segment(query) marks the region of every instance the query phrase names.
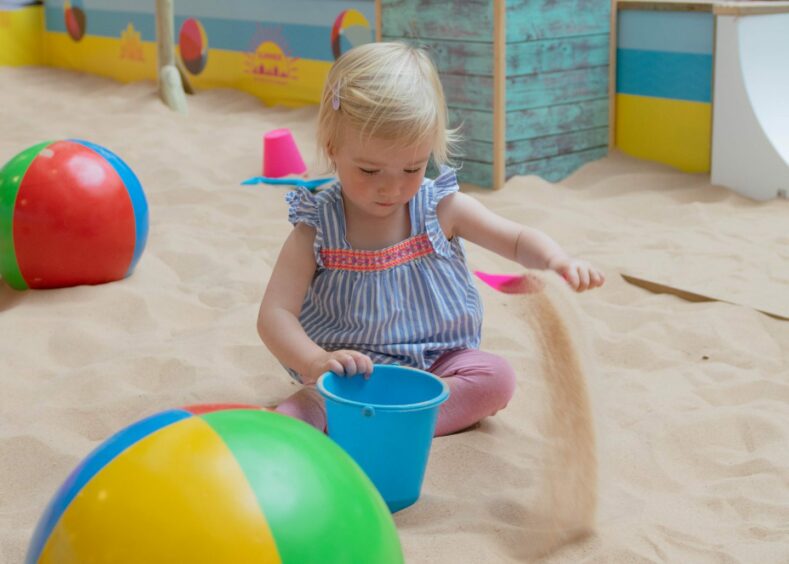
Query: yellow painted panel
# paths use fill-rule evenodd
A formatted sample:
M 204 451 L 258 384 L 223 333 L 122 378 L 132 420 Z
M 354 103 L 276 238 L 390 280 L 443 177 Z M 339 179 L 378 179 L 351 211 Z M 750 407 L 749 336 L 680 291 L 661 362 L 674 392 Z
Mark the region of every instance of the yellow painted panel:
M 139 33 L 131 26 L 124 31 L 123 40 L 90 35 L 86 35 L 79 41 L 74 41 L 67 33 L 47 32 L 45 36 L 45 48 L 48 65 L 104 76 L 124 82 L 143 80 L 156 80 L 156 61 L 157 57 L 155 43 L 140 41 Z
M 0 66 L 43 65 L 44 61 L 42 42 L 44 31 L 43 7 L 37 6 L 15 9 L 6 9 L 0 8 Z
M 711 104 L 705 103 L 621 94 L 616 95 L 616 146 L 626 153 L 639 158 L 660 162 L 690 173 L 710 172 L 711 132 Z
M 331 66 L 330 62 L 288 58 L 272 43 L 262 43 L 256 52 L 245 53 L 213 49 L 209 51 L 206 66 L 199 75 L 186 75 L 195 89 L 226 88 L 241 90 L 259 98 L 268 105 L 280 104 L 293 107 L 318 103 L 324 82 Z M 130 26 L 123 33 L 122 39 L 116 39 L 87 35 L 77 42 L 73 41 L 67 33 L 46 32 L 46 51 L 48 63 L 53 66 L 91 73 L 125 82 L 140 80 L 155 80 L 157 73 L 157 56 L 155 43 L 139 41 L 139 32 Z
M 163 428 L 129 447 L 88 482 L 65 511 L 45 546 L 39 562 L 63 564 L 99 562 L 122 564 L 153 562 L 187 562 L 191 564 L 223 562 L 277 564 L 281 562 L 269 527 L 260 509 L 256 498 L 235 458 L 220 437 L 200 417 L 192 417 Z

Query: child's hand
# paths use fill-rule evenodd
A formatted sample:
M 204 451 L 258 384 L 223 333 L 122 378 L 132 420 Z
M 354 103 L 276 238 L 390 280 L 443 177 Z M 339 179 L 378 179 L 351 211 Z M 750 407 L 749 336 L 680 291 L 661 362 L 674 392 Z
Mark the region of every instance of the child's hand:
M 548 269 L 553 270 L 564 278 L 574 291 L 580 292 L 598 287 L 603 285 L 605 281 L 605 277 L 603 273 L 585 261 L 563 255 L 551 259 L 548 264 Z
M 341 350 L 326 352 L 317 358 L 310 364 L 309 371 L 305 379 L 305 384 L 315 383 L 321 375 L 326 372 L 331 371 L 340 376 L 353 376 L 359 374 L 363 374 L 365 378 L 369 378 L 373 370 L 373 361 L 366 355 L 357 351 L 356 350 Z

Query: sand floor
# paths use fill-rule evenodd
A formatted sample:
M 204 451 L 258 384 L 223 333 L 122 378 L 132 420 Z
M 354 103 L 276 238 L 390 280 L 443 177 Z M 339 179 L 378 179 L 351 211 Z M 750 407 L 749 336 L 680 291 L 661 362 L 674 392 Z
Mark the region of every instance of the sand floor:
M 754 203 L 712 185 L 705 175 L 691 176 L 615 153 L 554 186 L 534 177 L 514 178 L 498 193 L 471 192 L 488 206 L 506 216 L 547 231 L 569 251 L 603 266 L 609 278 L 605 288 L 577 297 L 597 366 L 591 383 L 599 442 L 599 509 L 596 533 L 549 555 L 546 562 L 789 562 L 789 323 L 755 310 L 783 311 L 789 302 L 789 201 Z M 191 98 L 188 118 L 170 112 L 157 100 L 151 83 L 126 85 L 54 69 L 0 69 L 0 163 L 41 140 L 76 137 L 92 140 L 120 154 L 139 176 L 149 198 L 151 225 L 147 248 L 132 278 L 102 286 L 19 293 L 0 282 L 0 562 L 21 562 L 32 529 L 54 490 L 89 451 L 118 429 L 156 411 L 193 403 L 237 402 L 272 405 L 297 388 L 255 334 L 256 311 L 279 247 L 289 231 L 282 188 L 239 186 L 241 180 L 259 173 L 262 133 L 276 127 L 291 127 L 306 159 L 313 159 L 315 109 L 266 109 L 251 97 L 233 91 L 208 91 Z M 435 440 L 421 502 L 395 516 L 408 563 L 519 562 L 530 555 L 531 532 L 523 525 L 541 482 L 540 452 L 546 442 L 536 423 L 544 409 L 544 378 L 527 324 L 512 312 L 510 297 L 482 288 L 485 304 L 484 347 L 507 357 L 519 372 L 518 392 L 508 408 L 471 431 Z M 667 294 L 654 294 L 622 280 L 624 271 L 727 300 L 692 302 Z M 470 268 L 498 272 L 517 272 L 519 267 L 469 244 Z

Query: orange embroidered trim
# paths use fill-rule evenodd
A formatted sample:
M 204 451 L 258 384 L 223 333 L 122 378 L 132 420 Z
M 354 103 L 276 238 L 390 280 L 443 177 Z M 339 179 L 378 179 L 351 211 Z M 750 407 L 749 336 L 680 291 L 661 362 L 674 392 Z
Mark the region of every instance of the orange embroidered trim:
M 324 249 L 319 252 L 325 268 L 330 269 L 358 271 L 382 271 L 409 262 L 415 259 L 432 253 L 434 249 L 427 234 L 423 234 L 408 239 L 394 246 L 381 250 L 374 251 L 364 250 L 330 249 Z

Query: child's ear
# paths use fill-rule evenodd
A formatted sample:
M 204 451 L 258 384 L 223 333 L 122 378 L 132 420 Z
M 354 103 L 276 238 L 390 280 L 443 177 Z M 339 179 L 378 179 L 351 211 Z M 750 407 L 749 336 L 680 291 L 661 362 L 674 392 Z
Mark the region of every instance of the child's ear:
M 333 145 L 329 142 L 327 142 L 325 151 L 329 161 L 330 166 L 332 171 L 336 171 L 337 170 L 335 158 L 336 156 L 336 152 Z

